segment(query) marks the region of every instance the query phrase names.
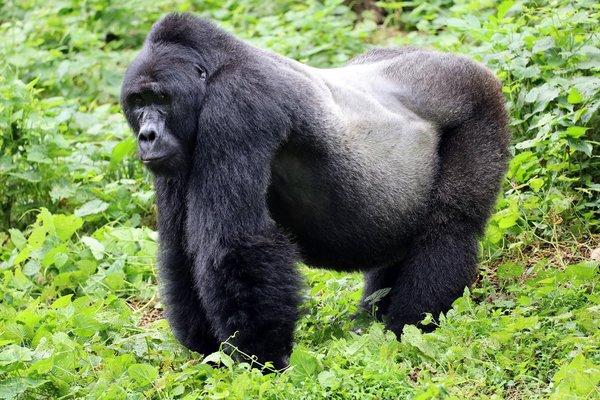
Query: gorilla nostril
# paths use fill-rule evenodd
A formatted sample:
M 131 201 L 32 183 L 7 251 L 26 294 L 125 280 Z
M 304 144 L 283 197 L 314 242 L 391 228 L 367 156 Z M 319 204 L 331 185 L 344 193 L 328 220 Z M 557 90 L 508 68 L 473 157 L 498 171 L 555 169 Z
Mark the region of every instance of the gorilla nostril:
M 153 130 L 144 130 L 139 133 L 139 137 L 138 135 L 140 141 L 146 141 L 151 142 L 155 140 L 156 136 L 156 132 Z

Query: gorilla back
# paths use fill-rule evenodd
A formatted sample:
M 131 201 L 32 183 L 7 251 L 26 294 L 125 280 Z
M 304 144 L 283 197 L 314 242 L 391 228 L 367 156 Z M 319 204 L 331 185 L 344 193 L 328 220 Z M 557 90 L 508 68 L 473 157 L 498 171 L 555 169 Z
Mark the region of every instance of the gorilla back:
M 301 259 L 314 266 L 365 271 L 364 299 L 379 289 L 392 288 L 377 305 L 377 314 L 398 336 L 406 323 L 418 323 L 426 313 L 445 312 L 476 275 L 477 237 L 485 226 L 506 168 L 508 139 L 506 115 L 499 82 L 484 66 L 459 56 L 411 48 L 375 49 L 340 68 L 317 69 L 246 44 L 204 20 L 188 15 L 172 14 L 155 24 L 141 51 L 126 72 L 122 93 L 123 110 L 138 140 L 140 158 L 154 174 L 159 214 L 159 268 L 168 318 L 178 339 L 189 348 L 207 354 L 227 339 L 244 352 L 283 368 L 291 349 L 301 283 L 294 263 Z
M 439 138 L 438 128 L 432 123 L 411 110 L 401 95 L 409 88 L 388 71 L 392 71 L 404 60 L 394 58 L 385 60 L 333 69 L 315 69 L 298 64 L 294 66 L 307 74 L 313 95 L 311 106 L 315 108 L 312 129 L 304 129 L 293 132 L 279 149 L 273 163 L 269 202 L 271 214 L 279 224 L 294 235 L 306 260 L 312 265 L 342 269 L 361 269 L 374 266 L 383 266 L 399 259 L 407 242 L 416 227 L 418 219 L 426 212 L 426 204 L 432 189 L 438 165 L 437 147 Z

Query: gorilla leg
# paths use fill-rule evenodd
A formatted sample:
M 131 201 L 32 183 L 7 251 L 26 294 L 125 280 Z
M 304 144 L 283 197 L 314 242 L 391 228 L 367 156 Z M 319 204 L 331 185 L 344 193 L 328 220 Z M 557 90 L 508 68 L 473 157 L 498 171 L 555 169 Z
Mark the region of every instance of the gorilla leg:
M 439 149 L 441 164 L 429 207 L 429 214 L 410 247 L 407 257 L 403 261 L 395 284 L 391 293 L 387 326 L 399 335 L 404 324 L 419 322 L 428 311 L 436 316 L 449 308 L 454 300 L 460 296 L 464 288 L 472 282 L 476 275 L 477 247 L 477 236 L 481 234 L 495 202 L 502 177 L 506 169 L 506 150 L 508 138 L 505 118 L 496 102 L 501 99 L 492 99 L 493 103 L 479 109 L 480 113 L 468 118 L 456 128 L 447 130 L 442 137 Z
M 477 248 L 476 231 L 472 226 L 456 224 L 446 226 L 432 223 L 428 229 L 413 240 L 407 256 L 397 264 L 371 271 L 365 272 L 365 285 L 360 306 L 371 313 L 373 306 L 366 299 L 378 290 L 391 289 L 375 305 L 375 317 L 379 320 L 385 320 L 387 327 L 400 336 L 404 324 L 415 324 L 422 320 L 426 313 L 431 313 L 436 317 L 449 309 L 453 301 L 461 295 L 465 287 L 472 283 L 476 275 Z
M 399 268 L 396 266 L 392 266 L 388 267 L 384 267 L 365 272 L 364 277 L 365 282 L 360 307 L 370 313 L 374 311 L 374 315 L 379 321 L 386 314 L 389 306 L 391 296 L 390 292 L 386 293 L 380 292 L 383 296 L 379 299 L 370 299 L 369 297 L 374 295 L 374 293 L 381 290 L 390 289 L 395 286 L 399 272 Z M 372 303 L 376 300 L 375 304 Z
M 453 301 L 461 295 L 465 287 L 472 283 L 476 275 L 477 245 L 474 229 L 466 224 L 456 224 L 452 225 L 433 225 L 416 239 L 407 257 L 398 269 L 397 277 L 389 296 L 388 305 L 386 311 L 386 325 L 399 336 L 405 324 L 415 324 L 422 320 L 426 313 L 432 313 L 436 319 L 440 312 L 444 312 L 449 309 Z

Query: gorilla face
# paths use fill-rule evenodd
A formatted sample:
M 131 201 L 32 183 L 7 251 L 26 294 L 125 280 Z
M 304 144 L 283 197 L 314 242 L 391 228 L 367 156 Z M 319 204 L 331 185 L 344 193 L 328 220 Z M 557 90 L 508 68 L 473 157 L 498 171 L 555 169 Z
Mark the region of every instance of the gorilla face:
M 205 91 L 206 71 L 198 62 L 199 57 L 191 55 L 189 49 L 183 50 L 174 45 L 149 45 L 143 49 L 126 72 L 121 95 L 121 102 L 126 117 L 136 137 L 138 144 L 138 155 L 144 165 L 157 175 L 170 175 L 183 174 L 188 170 L 195 143 L 198 116 Z

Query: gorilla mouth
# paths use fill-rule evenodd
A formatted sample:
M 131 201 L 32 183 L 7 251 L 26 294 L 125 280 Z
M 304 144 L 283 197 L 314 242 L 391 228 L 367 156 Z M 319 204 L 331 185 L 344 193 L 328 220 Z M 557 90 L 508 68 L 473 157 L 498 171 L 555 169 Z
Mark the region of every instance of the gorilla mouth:
M 141 158 L 142 163 L 146 164 L 150 164 L 158 162 L 166 158 L 166 156 L 159 156 L 157 157 Z

